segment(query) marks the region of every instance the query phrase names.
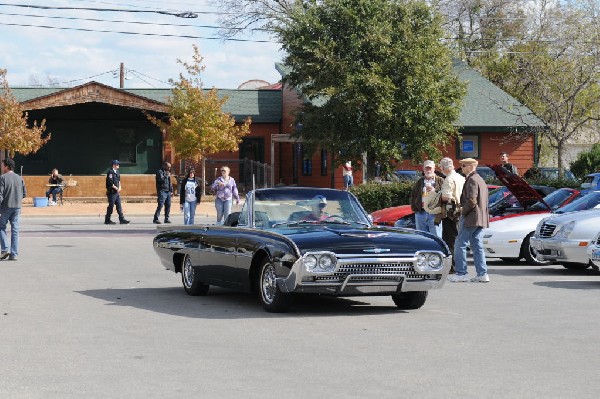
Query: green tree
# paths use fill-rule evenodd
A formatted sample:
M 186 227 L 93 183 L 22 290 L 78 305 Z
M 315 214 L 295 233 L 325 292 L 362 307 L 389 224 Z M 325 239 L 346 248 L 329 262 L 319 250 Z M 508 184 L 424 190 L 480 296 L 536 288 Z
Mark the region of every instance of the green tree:
M 177 62 L 185 68 L 187 75 L 180 73 L 179 81 L 169 80 L 173 86 L 171 95 L 168 100 L 168 121 L 165 122 L 147 113 L 149 120 L 167 132 L 167 139 L 173 146 L 178 156 L 184 159 L 198 161 L 208 154 L 224 151 L 233 151 L 237 150 L 242 138 L 250 132 L 251 121 L 249 117 L 241 125 L 237 125 L 233 116 L 222 111 L 222 107 L 228 101 L 227 97 L 219 97 L 217 89 L 204 90 L 200 75 L 204 71 L 203 58 L 199 52 L 198 47 L 194 45 L 193 62 L 188 63 L 178 59 Z
M 465 87 L 453 73 L 450 52 L 440 41 L 443 34 L 440 17 L 423 2 L 392 0 L 315 0 L 299 2 L 273 29 L 285 52 L 284 64 L 290 69 L 284 81 L 302 92 L 310 101 L 297 116 L 303 127 L 298 133 L 309 148 L 321 147 L 339 151 L 346 159 L 358 159 L 364 151 L 369 155 L 370 165 L 377 159 L 409 157 L 416 161 L 440 157 L 440 147 L 454 138 L 458 133 L 453 123 L 458 117 Z
M 600 41 L 600 31 L 596 19 L 587 17 L 581 9 L 556 7 L 543 10 L 539 21 L 530 25 L 531 35 L 528 39 L 513 45 L 509 53 L 488 59 L 483 66 L 485 75 L 528 107 L 547 124 L 548 129 L 542 133 L 541 141 L 549 151 L 556 154 L 562 177 L 563 155 L 570 142 L 600 118 L 600 49 L 597 45 Z
M 14 157 L 17 152 L 23 155 L 27 155 L 36 152 L 51 139 L 50 133 L 44 135 L 46 128 L 45 123 L 45 119 L 40 122 L 33 121 L 32 126 L 28 126 L 28 115 L 13 95 L 6 78 L 7 71 L 0 68 L 0 148 L 8 150 L 10 157 Z
M 578 177 L 582 177 L 588 174 L 593 173 L 600 171 L 600 143 L 597 143 L 592 146 L 590 150 L 579 153 L 576 159 L 571 162 L 570 168 L 573 173 Z

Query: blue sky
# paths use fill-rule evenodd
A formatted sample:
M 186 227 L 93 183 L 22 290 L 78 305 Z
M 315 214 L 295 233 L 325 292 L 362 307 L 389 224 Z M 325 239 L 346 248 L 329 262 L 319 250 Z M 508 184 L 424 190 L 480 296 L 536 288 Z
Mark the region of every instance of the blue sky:
M 216 25 L 216 14 L 198 14 L 198 18 L 182 18 L 160 14 L 155 11 L 180 12 L 184 11 L 209 12 L 218 11 L 205 0 L 113 0 L 97 1 L 87 0 L 71 1 L 9 0 L 0 3 L 0 68 L 8 70 L 7 79 L 12 87 L 26 86 L 35 80 L 45 85 L 49 79 L 60 82 L 60 86 L 75 86 L 93 80 L 115 87 L 119 85 L 118 75 L 114 74 L 122 61 L 127 71 L 126 88 L 168 87 L 168 78 L 177 79 L 182 69 L 175 59 L 191 60 L 193 43 L 199 46 L 206 68 L 202 77 L 205 87 L 234 88 L 246 81 L 259 78 L 273 84 L 281 78 L 273 66 L 283 58 L 277 43 L 244 42 L 93 32 L 64 29 L 70 28 L 100 31 L 119 31 L 178 36 L 215 37 L 217 30 L 208 28 L 200 28 L 199 25 Z M 112 13 L 87 10 L 40 9 L 35 6 L 118 9 Z M 240 39 L 271 40 L 264 34 L 238 36 Z M 22 25 L 52 26 L 63 29 L 42 28 Z M 174 25 L 156 25 L 134 24 L 132 22 Z M 15 7 L 7 4 L 34 6 L 30 7 Z M 144 11 L 133 13 L 122 10 Z M 103 21 L 92 21 L 83 19 L 97 19 Z M 193 27 L 176 26 L 185 24 Z

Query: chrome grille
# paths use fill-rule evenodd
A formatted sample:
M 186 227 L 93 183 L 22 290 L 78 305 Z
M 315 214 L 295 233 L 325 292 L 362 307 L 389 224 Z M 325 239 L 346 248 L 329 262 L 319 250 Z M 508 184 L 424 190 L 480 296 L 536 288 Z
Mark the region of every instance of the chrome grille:
M 409 262 L 404 263 L 356 263 L 342 264 L 334 274 L 317 276 L 315 281 L 326 281 L 343 282 L 348 275 L 373 274 L 377 274 L 381 276 L 367 276 L 361 279 L 360 277 L 354 277 L 352 281 L 392 281 L 397 280 L 397 274 L 405 274 L 407 279 L 425 279 L 430 277 L 429 275 L 420 274 L 414 271 L 413 264 Z M 440 275 L 436 275 L 431 278 L 438 278 Z M 391 277 L 385 277 L 387 273 Z
M 551 237 L 554 233 L 557 226 L 553 224 L 547 223 L 543 223 L 540 228 L 540 235 L 538 235 L 542 238 L 547 238 Z

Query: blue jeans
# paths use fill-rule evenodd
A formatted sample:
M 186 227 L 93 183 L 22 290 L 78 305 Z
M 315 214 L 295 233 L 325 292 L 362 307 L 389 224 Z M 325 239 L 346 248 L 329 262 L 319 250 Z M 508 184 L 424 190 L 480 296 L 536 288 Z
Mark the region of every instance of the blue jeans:
M 169 220 L 171 204 L 171 193 L 167 191 L 162 191 L 157 194 L 157 201 L 158 205 L 154 215 L 154 220 L 158 220 L 163 206 L 164 204 L 164 219 L 165 221 Z
M 430 214 L 425 211 L 415 212 L 415 217 L 416 229 L 422 231 L 428 232 L 437 236 L 441 238 L 442 232 L 442 228 L 441 223 L 437 225 L 434 224 L 435 215 Z
M 8 238 L 6 232 L 6 228 L 9 220 L 11 224 L 11 235 L 10 256 L 18 256 L 19 232 L 19 224 L 20 208 L 2 208 L 0 211 L 0 244 L 2 252 L 8 252 Z
M 186 225 L 190 225 L 194 224 L 194 220 L 196 207 L 197 205 L 197 201 L 185 201 L 183 205 L 184 219 L 184 224 Z
M 348 188 L 353 186 L 353 176 L 351 175 L 345 175 L 344 177 L 343 175 L 344 185 L 345 189 L 349 189 Z
M 217 213 L 217 224 L 223 224 L 223 223 L 231 212 L 232 202 L 232 198 L 231 198 L 227 200 L 222 200 L 218 198 L 216 198 L 215 203 L 215 205 Z
M 62 190 L 62 188 L 58 187 L 53 187 L 46 192 L 46 197 L 50 197 L 48 196 L 52 195 L 52 199 L 55 203 L 56 202 L 57 196 Z
M 481 276 L 487 273 L 487 266 L 483 246 L 483 227 L 464 227 L 464 220 L 461 216 L 459 223 L 458 234 L 456 238 L 454 251 L 455 259 L 455 270 L 457 275 L 467 275 L 467 266 L 466 251 L 469 244 L 472 252 L 477 276 Z

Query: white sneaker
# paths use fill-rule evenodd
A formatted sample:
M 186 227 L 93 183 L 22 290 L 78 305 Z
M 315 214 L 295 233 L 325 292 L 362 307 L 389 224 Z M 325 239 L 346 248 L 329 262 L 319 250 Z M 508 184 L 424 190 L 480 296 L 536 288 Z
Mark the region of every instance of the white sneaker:
M 470 279 L 471 282 L 475 282 L 488 283 L 490 280 L 488 275 L 487 273 L 481 276 L 476 276 Z
M 447 277 L 447 280 L 451 282 L 468 282 L 470 281 L 468 275 L 460 275 L 454 274 Z
M 56 202 L 52 201 L 50 201 L 49 204 L 51 206 L 55 206 L 58 204 Z

